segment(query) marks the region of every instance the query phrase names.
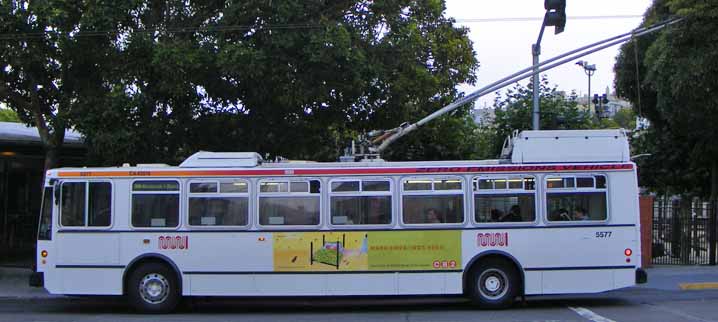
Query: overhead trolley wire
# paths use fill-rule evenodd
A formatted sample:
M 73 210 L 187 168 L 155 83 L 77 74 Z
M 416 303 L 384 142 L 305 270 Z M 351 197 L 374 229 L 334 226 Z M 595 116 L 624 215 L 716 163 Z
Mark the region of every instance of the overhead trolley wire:
M 237 25 L 194 27 L 173 27 L 165 28 L 131 29 L 95 30 L 79 31 L 74 33 L 71 37 L 100 37 L 121 34 L 152 34 L 157 32 L 170 33 L 221 32 L 240 32 L 266 30 L 297 30 L 318 29 L 325 28 L 327 25 L 304 23 L 298 23 L 296 24 L 274 24 L 252 25 Z M 504 17 L 500 18 L 461 18 L 453 20 L 458 24 L 473 23 L 502 22 L 516 22 L 540 20 L 544 18 L 536 17 Z M 41 39 L 50 35 L 57 35 L 59 31 L 44 31 L 42 32 L 22 32 L 0 33 L 0 40 L 10 40 Z M 602 16 L 578 16 L 570 17 L 571 20 L 589 20 L 641 18 L 641 15 L 604 15 Z

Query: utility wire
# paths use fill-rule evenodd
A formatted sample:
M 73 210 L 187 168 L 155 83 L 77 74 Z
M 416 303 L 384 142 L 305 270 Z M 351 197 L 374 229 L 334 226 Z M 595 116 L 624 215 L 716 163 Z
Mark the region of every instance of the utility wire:
M 126 29 L 78 31 L 72 35 L 73 38 L 78 37 L 100 37 L 121 34 L 138 34 L 173 33 L 220 32 L 247 32 L 263 30 L 297 30 L 318 29 L 325 28 L 327 25 L 303 23 L 305 24 L 274 24 L 252 25 L 238 25 L 195 27 L 180 27 L 154 28 L 137 30 L 128 28 Z M 504 22 L 516 22 L 541 20 L 544 18 L 538 17 L 504 17 L 502 18 L 463 18 L 455 19 L 456 23 L 464 24 L 473 23 Z M 47 36 L 57 35 L 58 31 L 45 31 L 43 32 L 5 33 L 0 33 L 0 40 L 10 40 L 41 39 Z M 572 20 L 594 20 L 617 19 L 628 19 L 641 18 L 644 16 L 638 15 L 606 15 L 602 16 L 580 16 L 568 17 Z
M 535 21 L 539 21 L 543 20 L 543 17 L 502 17 L 500 18 L 458 18 L 454 20 L 458 23 L 475 23 L 498 22 L 512 22 Z M 575 20 L 595 20 L 618 19 L 632 19 L 643 18 L 643 15 L 597 15 L 593 16 L 570 16 L 566 19 Z

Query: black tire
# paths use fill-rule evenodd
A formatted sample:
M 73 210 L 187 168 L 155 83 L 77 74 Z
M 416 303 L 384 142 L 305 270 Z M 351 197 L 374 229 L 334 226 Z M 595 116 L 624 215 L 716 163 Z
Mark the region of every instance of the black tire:
M 173 311 L 179 303 L 181 298 L 181 291 L 174 271 L 166 265 L 159 263 L 146 263 L 137 268 L 131 275 L 126 286 L 127 295 L 129 303 L 136 310 L 143 313 L 168 313 Z
M 514 265 L 505 260 L 491 258 L 493 259 L 482 260 L 473 267 L 469 274 L 467 287 L 470 298 L 472 302 L 482 308 L 493 309 L 501 309 L 510 307 L 513 303 L 514 299 L 518 296 L 521 288 L 520 283 L 519 274 Z

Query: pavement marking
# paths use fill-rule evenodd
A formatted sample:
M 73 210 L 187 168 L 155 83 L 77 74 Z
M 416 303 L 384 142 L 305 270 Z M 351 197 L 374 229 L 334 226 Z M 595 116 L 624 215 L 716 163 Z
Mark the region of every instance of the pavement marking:
M 714 289 L 718 289 L 718 282 L 703 282 L 701 283 L 679 283 L 679 285 L 680 289 L 685 290 L 697 290 Z
M 588 309 L 581 307 L 567 307 L 582 317 L 594 322 L 617 322 L 599 315 Z
M 689 314 L 682 311 L 649 303 L 646 303 L 645 306 L 648 306 L 656 310 L 680 316 L 691 321 L 702 322 L 712 322 L 711 320 L 707 320 L 700 317 Z

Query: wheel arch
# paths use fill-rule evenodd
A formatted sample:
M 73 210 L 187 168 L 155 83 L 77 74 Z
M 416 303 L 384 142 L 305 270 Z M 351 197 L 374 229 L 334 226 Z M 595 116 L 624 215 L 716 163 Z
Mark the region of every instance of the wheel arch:
M 122 294 L 126 294 L 127 288 L 127 283 L 128 279 L 135 270 L 143 264 L 151 262 L 160 263 L 166 265 L 175 272 L 179 290 L 180 294 L 182 294 L 183 283 L 182 282 L 182 276 L 181 272 L 175 263 L 168 257 L 164 255 L 156 253 L 148 253 L 139 256 L 133 259 L 126 267 L 123 274 L 122 285 Z
M 498 250 L 490 250 L 488 251 L 482 252 L 476 255 L 469 261 L 465 267 L 464 272 L 462 277 L 462 281 L 463 291 L 466 293 L 468 286 L 467 284 L 470 279 L 470 275 L 475 265 L 476 265 L 482 260 L 490 258 L 498 258 L 506 261 L 514 265 L 519 274 L 520 282 L 519 281 L 520 291 L 520 295 L 524 295 L 525 285 L 525 274 L 524 270 L 522 266 L 516 258 L 510 254 L 504 251 Z

